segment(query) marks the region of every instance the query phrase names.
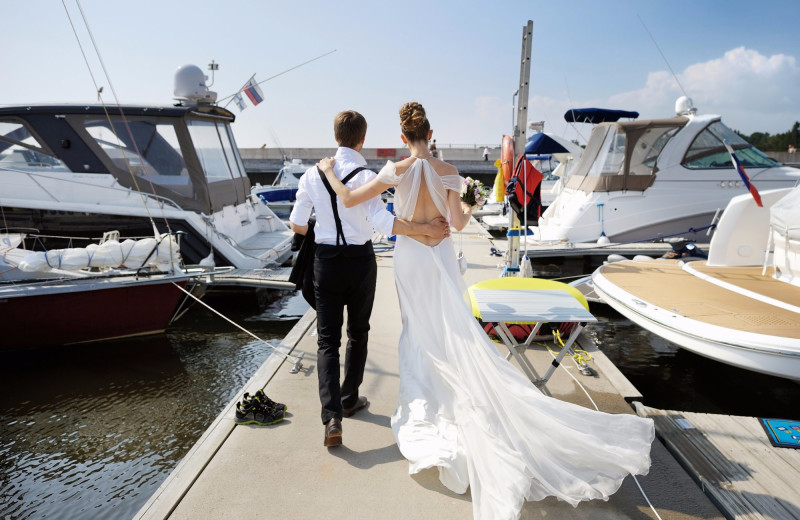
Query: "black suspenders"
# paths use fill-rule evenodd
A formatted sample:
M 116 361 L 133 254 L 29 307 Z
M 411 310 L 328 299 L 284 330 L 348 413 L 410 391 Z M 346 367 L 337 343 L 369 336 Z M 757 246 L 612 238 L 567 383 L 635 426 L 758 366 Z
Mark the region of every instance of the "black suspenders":
M 331 204 L 334 216 L 337 231 L 336 244 L 338 247 L 340 244 L 340 236 L 344 246 L 348 246 L 345 239 L 336 201 L 336 195 L 329 183 L 324 173 L 317 167 L 317 170 L 325 187 L 329 194 L 331 199 Z M 355 169 L 342 179 L 341 183 L 346 184 L 359 172 L 368 168 L 363 166 Z

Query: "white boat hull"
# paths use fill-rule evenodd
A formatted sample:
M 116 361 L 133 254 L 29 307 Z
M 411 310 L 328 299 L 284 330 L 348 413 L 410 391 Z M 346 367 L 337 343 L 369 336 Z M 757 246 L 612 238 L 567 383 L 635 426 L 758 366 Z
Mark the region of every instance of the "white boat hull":
M 713 325 L 695 320 L 643 301 L 613 284 L 598 271 L 592 277 L 595 291 L 604 301 L 618 312 L 638 325 L 674 343 L 680 347 L 708 358 L 741 368 L 774 376 L 800 381 L 800 344 L 796 339 L 746 332 Z

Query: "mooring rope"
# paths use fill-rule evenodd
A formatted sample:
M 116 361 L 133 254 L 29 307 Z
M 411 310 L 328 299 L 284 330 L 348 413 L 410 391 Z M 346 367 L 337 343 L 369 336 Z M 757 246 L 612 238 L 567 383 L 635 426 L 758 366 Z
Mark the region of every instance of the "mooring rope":
M 274 351 L 285 358 L 289 358 L 295 361 L 299 358 L 285 353 L 278 349 L 278 346 L 263 339 L 256 335 L 252 332 L 233 321 L 204 302 L 199 298 L 186 289 L 182 287 L 174 282 L 171 282 L 173 285 L 200 304 L 229 323 L 257 340 L 265 344 Z
M 641 494 L 658 520 L 662 520 L 662 519 L 648 497 L 635 475 L 631 474 Z M 564 370 L 575 382 L 583 391 L 589 399 L 596 410 L 600 411 L 598 406 L 589 394 L 587 390 L 574 375 L 561 364 Z M 555 358 L 555 356 L 551 349 L 548 348 L 548 352 Z

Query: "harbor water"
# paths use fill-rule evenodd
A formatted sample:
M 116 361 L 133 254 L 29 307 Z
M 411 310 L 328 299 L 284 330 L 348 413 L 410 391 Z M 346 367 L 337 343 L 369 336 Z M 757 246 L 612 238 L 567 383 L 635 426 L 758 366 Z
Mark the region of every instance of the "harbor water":
M 29 519 L 49 518 L 130 519 L 176 466 L 209 425 L 269 355 L 270 348 L 197 305 L 164 335 L 96 344 L 1 355 L 0 368 L 0 518 Z M 739 415 L 797 418 L 800 384 L 729 367 L 686 352 L 636 326 L 603 305 L 593 305 L 591 310 L 600 320 L 588 330 L 600 347 L 644 395 L 645 404 L 659 408 Z M 265 307 L 249 300 L 232 305 L 229 297 L 218 309 L 264 340 L 283 338 L 308 307 L 297 295 L 289 294 Z M 291 404 L 291 396 L 279 396 Z
M 0 355 L 0 519 L 130 519 L 177 465 L 210 424 L 269 356 L 270 348 L 197 304 L 164 334 L 131 339 Z M 308 307 L 295 297 L 286 297 L 264 308 L 249 299 L 232 304 L 228 297 L 225 314 L 263 340 L 281 340 Z

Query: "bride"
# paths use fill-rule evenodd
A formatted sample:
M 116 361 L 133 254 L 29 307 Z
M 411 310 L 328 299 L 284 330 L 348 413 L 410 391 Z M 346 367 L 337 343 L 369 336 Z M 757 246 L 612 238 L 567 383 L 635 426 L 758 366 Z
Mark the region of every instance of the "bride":
M 442 483 L 457 494 L 471 489 L 475 519 L 518 519 L 524 500 L 539 500 L 552 495 L 575 506 L 582 500 L 605 499 L 617 491 L 627 474 L 647 474 L 650 464 L 650 445 L 654 437 L 653 421 L 630 414 L 609 415 L 546 396 L 497 351 L 472 314 L 464 297 L 466 290 L 456 259 L 452 239 L 398 235 L 393 259 L 403 327 L 399 342 L 400 397 L 391 424 L 400 451 L 409 462 L 409 474 L 436 466 Z M 412 156 L 396 163 L 388 162 L 373 181 L 353 191 L 346 188 L 332 171 L 333 159 L 322 159 L 318 165 L 345 206 L 351 207 L 395 186 L 395 206 L 397 217 L 423 223 L 442 215 L 459 231 L 470 220 L 470 208 L 459 199 L 463 181 L 454 166 L 432 157 L 427 144 L 433 134 L 422 105 L 412 101 L 400 109 L 402 139 L 408 146 Z

